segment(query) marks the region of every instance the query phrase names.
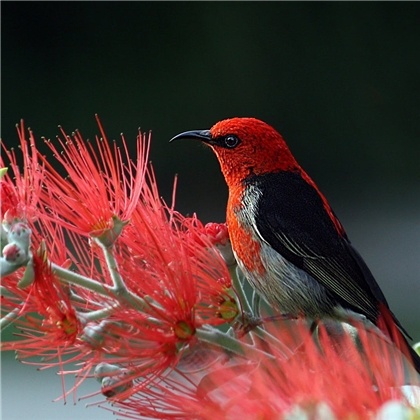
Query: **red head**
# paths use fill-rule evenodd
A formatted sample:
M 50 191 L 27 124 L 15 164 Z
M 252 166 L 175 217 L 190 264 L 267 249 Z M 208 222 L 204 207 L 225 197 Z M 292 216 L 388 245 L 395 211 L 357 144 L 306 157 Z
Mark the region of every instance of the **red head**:
M 281 135 L 269 125 L 255 118 L 233 118 L 218 122 L 209 130 L 188 131 L 175 136 L 172 140 L 183 138 L 193 138 L 198 139 L 209 145 L 215 153 L 220 163 L 222 171 L 229 186 L 236 185 L 252 174 L 258 175 L 283 170 L 297 170 L 299 166 L 287 146 Z

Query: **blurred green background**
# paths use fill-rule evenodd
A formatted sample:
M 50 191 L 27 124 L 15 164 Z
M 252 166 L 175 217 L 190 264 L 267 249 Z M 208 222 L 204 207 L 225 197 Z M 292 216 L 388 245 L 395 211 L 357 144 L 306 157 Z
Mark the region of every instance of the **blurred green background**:
M 420 4 L 415 2 L 160 2 L 2 2 L 2 95 L 1 136 L 8 147 L 18 143 L 14 124 L 22 117 L 38 137 L 55 138 L 58 123 L 70 132 L 78 127 L 85 138 L 93 138 L 98 131 L 93 114 L 98 113 L 110 139 L 117 139 L 121 131 L 130 140 L 133 153 L 137 128 L 153 131 L 152 159 L 162 195 L 169 201 L 174 174 L 179 173 L 177 208 L 184 213 L 196 212 L 203 221 L 223 221 L 227 192 L 215 158 L 210 151 L 193 142 L 167 143 L 173 135 L 189 129 L 208 128 L 218 120 L 234 116 L 253 116 L 264 120 L 282 132 L 298 160 L 316 181 L 331 203 L 347 230 L 350 237 L 373 271 L 397 315 L 416 340 L 420 340 L 419 304 L 420 282 Z M 96 415 L 88 409 L 91 420 Z

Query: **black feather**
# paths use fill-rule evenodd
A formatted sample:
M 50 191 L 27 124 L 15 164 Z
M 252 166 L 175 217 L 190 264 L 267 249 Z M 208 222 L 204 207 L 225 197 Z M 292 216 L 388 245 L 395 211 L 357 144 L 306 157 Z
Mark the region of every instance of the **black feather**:
M 257 206 L 256 225 L 261 238 L 289 261 L 310 275 L 327 289 L 340 306 L 362 314 L 376 324 L 379 314 L 379 302 L 388 307 L 385 296 L 362 258 L 352 246 L 345 234 L 339 232 L 330 216 L 318 191 L 304 179 L 300 173 L 287 171 L 267 174 L 260 176 L 251 176 L 245 181 L 248 187 L 256 187 L 261 193 Z M 395 319 L 397 325 L 401 328 L 400 323 Z

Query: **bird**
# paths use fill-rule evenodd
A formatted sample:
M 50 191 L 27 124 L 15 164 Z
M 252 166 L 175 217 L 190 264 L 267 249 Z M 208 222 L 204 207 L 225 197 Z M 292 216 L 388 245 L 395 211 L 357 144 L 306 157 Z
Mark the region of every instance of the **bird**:
M 266 122 L 251 117 L 234 117 L 217 122 L 209 129 L 182 132 L 169 140 L 194 139 L 203 142 L 213 150 L 219 162 L 229 192 L 226 214 L 226 220 L 232 247 L 238 266 L 254 289 L 280 311 L 293 317 L 304 317 L 315 320 L 332 319 L 346 322 L 352 319 L 361 319 L 378 326 L 380 317 L 386 321 L 379 328 L 395 343 L 401 341 L 416 370 L 420 374 L 420 357 L 408 343 L 409 336 L 393 313 L 379 285 L 362 257 L 350 241 L 344 228 L 326 198 L 312 179 L 298 163 L 281 134 Z

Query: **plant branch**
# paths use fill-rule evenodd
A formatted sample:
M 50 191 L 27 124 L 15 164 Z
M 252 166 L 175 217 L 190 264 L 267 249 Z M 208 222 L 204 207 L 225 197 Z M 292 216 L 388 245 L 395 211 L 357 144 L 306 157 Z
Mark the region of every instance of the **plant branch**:
M 7 314 L 3 317 L 1 318 L 0 323 L 0 331 L 1 331 L 11 324 L 15 319 L 19 317 L 20 308 L 15 308 L 15 309 Z
M 55 275 L 63 282 L 80 286 L 91 291 L 107 297 L 111 297 L 112 293 L 112 288 L 97 281 L 69 270 L 63 268 L 59 266 L 54 263 L 51 263 L 51 267 Z
M 112 251 L 113 247 L 112 246 L 108 247 L 102 245 L 101 247 L 105 257 L 108 269 L 112 279 L 113 283 L 113 287 L 110 289 L 113 295 L 117 296 L 117 298 L 121 298 L 135 308 L 142 312 L 147 312 L 147 310 L 150 306 L 143 299 L 129 291 L 124 281 L 119 272 L 118 268 L 118 264 Z
M 196 336 L 202 341 L 213 345 L 240 356 L 252 357 L 258 360 L 264 357 L 272 359 L 276 359 L 273 355 L 265 352 L 253 346 L 238 340 L 238 339 L 215 328 L 208 326 L 204 326 L 196 330 Z

